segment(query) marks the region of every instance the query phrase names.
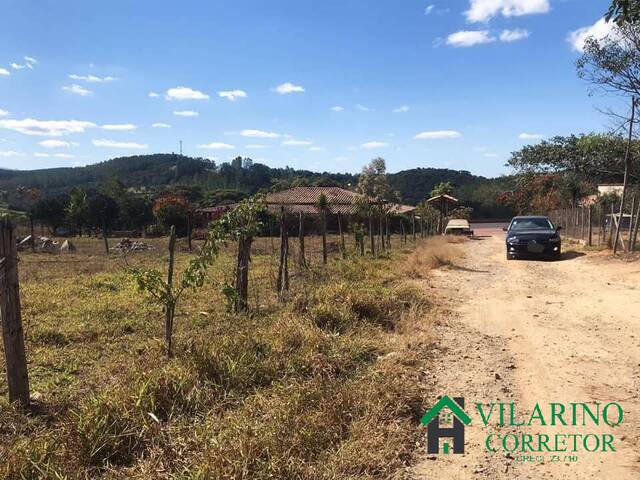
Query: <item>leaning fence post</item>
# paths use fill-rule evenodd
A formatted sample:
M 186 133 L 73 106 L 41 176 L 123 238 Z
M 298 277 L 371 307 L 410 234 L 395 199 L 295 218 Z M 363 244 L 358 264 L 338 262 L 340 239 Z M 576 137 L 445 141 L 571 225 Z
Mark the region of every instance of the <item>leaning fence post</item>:
M 17 402 L 23 407 L 28 407 L 30 400 L 28 373 L 22 324 L 17 263 L 17 250 L 14 226 L 9 219 L 0 219 L 0 317 L 2 321 L 2 329 L 5 357 L 9 399 L 10 403 Z
M 592 218 L 592 214 L 593 206 L 590 204 L 588 207 L 588 245 L 590 248 L 593 244 L 592 240 L 593 236 Z

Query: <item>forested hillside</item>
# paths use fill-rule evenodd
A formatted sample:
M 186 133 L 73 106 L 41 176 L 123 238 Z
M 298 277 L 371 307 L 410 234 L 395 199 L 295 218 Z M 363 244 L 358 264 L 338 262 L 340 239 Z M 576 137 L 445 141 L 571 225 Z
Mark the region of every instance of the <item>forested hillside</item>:
M 36 188 L 47 198 L 66 194 L 74 187 L 81 187 L 88 191 L 95 191 L 111 179 L 116 178 L 125 186 L 156 194 L 172 184 L 197 185 L 212 198 L 216 199 L 216 191 L 237 191 L 239 195 L 247 195 L 276 188 L 286 188 L 292 185 L 324 185 L 333 184 L 349 188 L 357 184 L 358 175 L 346 173 L 315 172 L 288 168 L 273 168 L 242 158 L 218 165 L 208 159 L 187 157 L 173 154 L 155 154 L 116 158 L 84 167 L 46 169 L 26 171 L 0 170 L 0 189 L 9 202 L 19 187 Z M 509 188 L 511 181 L 508 177 L 492 179 L 476 176 L 466 171 L 430 168 L 418 168 L 390 174 L 389 181 L 392 188 L 399 193 L 402 202 L 415 205 L 429 195 L 434 186 L 442 182 L 451 182 L 456 188 L 455 194 L 468 205 L 474 208 L 476 217 L 495 218 L 508 216 L 510 211 L 496 202 L 498 194 Z

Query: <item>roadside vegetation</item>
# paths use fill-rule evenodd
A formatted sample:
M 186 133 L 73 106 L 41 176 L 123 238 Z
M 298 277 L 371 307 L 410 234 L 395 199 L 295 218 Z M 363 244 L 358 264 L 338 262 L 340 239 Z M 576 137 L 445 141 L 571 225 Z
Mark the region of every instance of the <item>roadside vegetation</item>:
M 78 252 L 59 256 L 22 253 L 20 266 L 23 312 L 34 406 L 29 414 L 21 413 L 6 403 L 6 392 L 0 390 L 0 478 L 20 478 L 388 478 L 412 460 L 425 392 L 420 380 L 428 364 L 429 318 L 430 303 L 423 290 L 405 278 L 411 268 L 420 275 L 452 258 L 456 251 L 441 238 L 419 242 L 417 248 L 398 248 L 378 258 L 331 258 L 327 267 L 294 270 L 295 281 L 284 299 L 275 292 L 277 265 L 268 239 L 257 238 L 253 249 L 249 297 L 252 307 L 247 314 L 233 314 L 220 286 L 231 281 L 236 246 L 224 244 L 201 289 L 187 293 L 175 312 L 174 358 L 164 356 L 162 311 L 158 304 L 134 292 L 135 282 L 126 270 L 131 267 L 166 269 L 167 239 L 149 240 L 155 249 L 128 255 L 126 266 L 122 256 L 103 254 L 100 239 L 78 239 Z M 182 270 L 192 257 L 184 240 L 178 240 L 175 270 Z M 422 263 L 429 256 L 440 259 Z

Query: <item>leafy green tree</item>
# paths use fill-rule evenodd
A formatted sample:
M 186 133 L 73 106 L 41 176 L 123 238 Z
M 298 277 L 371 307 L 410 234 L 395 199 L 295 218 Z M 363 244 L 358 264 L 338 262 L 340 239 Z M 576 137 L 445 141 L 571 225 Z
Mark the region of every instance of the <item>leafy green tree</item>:
M 640 23 L 640 0 L 613 0 L 605 18 L 609 21 L 613 21 L 620 25 L 623 25 L 628 23 L 633 24 Z
M 223 291 L 231 303 L 236 314 L 248 310 L 248 287 L 251 246 L 255 237 L 259 234 L 262 227 L 261 216 L 265 210 L 264 200 L 260 195 L 241 201 L 238 206 L 223 216 L 214 226 L 214 235 L 218 238 L 235 240 L 238 244 L 236 263 L 236 275 L 234 287 L 227 285 Z
M 98 193 L 88 199 L 87 206 L 87 211 L 88 225 L 92 228 L 101 230 L 106 253 L 109 254 L 108 234 L 118 219 L 119 213 L 119 206 L 115 199 L 103 193 Z
M 165 343 L 167 356 L 171 357 L 173 353 L 172 339 L 176 307 L 179 301 L 187 290 L 194 290 L 203 286 L 206 275 L 206 270 L 214 261 L 218 254 L 219 230 L 213 230 L 209 232 L 204 244 L 196 257 L 191 259 L 183 272 L 179 281 L 174 283 L 175 228 L 172 226 L 170 231 L 168 268 L 165 281 L 162 273 L 156 269 L 138 268 L 133 268 L 129 271 L 135 280 L 139 290 L 148 293 L 151 299 L 163 307 L 165 311 Z
M 56 230 L 64 225 L 66 217 L 66 213 L 65 209 L 66 205 L 66 197 L 52 197 L 50 198 L 42 198 L 36 201 L 32 209 L 32 216 L 34 220 L 41 222 L 47 226 L 52 234 L 55 234 Z
M 379 157 L 374 159 L 367 165 L 363 169 L 359 177 L 357 191 L 361 194 L 358 209 L 368 217 L 369 223 L 369 230 L 372 255 L 376 255 L 374 231 L 374 218 L 377 216 L 379 220 L 379 226 L 380 246 L 384 249 L 383 236 L 383 223 L 391 202 L 396 201 L 396 196 L 389 184 L 386 172 L 386 163 L 383 158 Z
M 183 196 L 179 194 L 167 192 L 158 197 L 154 202 L 153 213 L 160 224 L 168 230 L 173 225 L 178 233 L 183 234 L 187 231 L 188 223 L 189 208 L 187 199 Z
M 447 195 L 452 196 L 455 190 L 454 185 L 450 182 L 442 182 L 438 184 L 432 189 L 431 193 L 431 197 L 434 197 L 442 195 Z
M 79 236 L 82 236 L 82 230 L 83 226 L 87 220 L 88 212 L 88 199 L 86 191 L 80 187 L 74 187 L 69 194 L 69 202 L 66 208 L 67 216 L 70 222 L 76 230 Z

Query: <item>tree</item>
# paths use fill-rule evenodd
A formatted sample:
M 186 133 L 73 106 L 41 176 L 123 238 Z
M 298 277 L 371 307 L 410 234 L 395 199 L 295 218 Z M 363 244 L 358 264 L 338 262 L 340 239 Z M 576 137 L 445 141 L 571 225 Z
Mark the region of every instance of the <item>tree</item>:
M 633 6 L 638 4 L 627 2 L 612 5 L 613 12 L 620 11 L 622 16 L 615 34 L 601 40 L 591 38 L 587 40 L 584 53 L 577 65 L 579 76 L 586 79 L 598 89 L 606 93 L 630 97 L 630 115 L 624 115 L 612 114 L 621 121 L 620 128 L 625 127 L 629 130 L 623 158 L 623 188 L 613 250 L 614 254 L 616 253 L 627 192 L 633 166 L 638 161 L 633 162 L 633 148 L 634 124 L 637 102 L 640 95 L 640 25 L 628 22 L 623 19 L 634 12 Z
M 432 189 L 431 193 L 431 197 L 434 197 L 442 195 L 449 195 L 449 196 L 453 195 L 455 188 L 452 183 L 447 181 L 448 182 L 442 182 L 437 185 Z
M 374 232 L 374 217 L 378 216 L 380 220 L 379 225 L 379 231 L 381 239 L 383 234 L 382 229 L 382 219 L 389 202 L 394 197 L 394 193 L 389 185 L 386 173 L 386 163 L 383 158 L 379 157 L 372 160 L 368 165 L 364 167 L 359 178 L 357 190 L 362 196 L 359 202 L 358 209 L 368 217 L 369 223 L 369 232 L 371 240 L 371 252 L 374 257 L 376 254 Z
M 220 236 L 217 230 L 209 231 L 206 240 L 197 257 L 191 259 L 182 274 L 179 282 L 174 282 L 174 265 L 175 229 L 172 225 L 170 230 L 169 249 L 169 257 L 167 273 L 167 277 L 165 281 L 161 272 L 155 269 L 135 268 L 128 270 L 135 280 L 140 291 L 147 292 L 153 300 L 165 308 L 165 345 L 167 357 L 171 357 L 173 352 L 172 343 L 172 337 L 176 307 L 186 290 L 193 290 L 202 286 L 206 277 L 206 270 L 213 262 L 218 254 L 218 243 Z
M 118 218 L 119 212 L 119 208 L 115 199 L 103 193 L 97 193 L 88 200 L 87 207 L 87 217 L 89 220 L 89 226 L 93 228 L 101 230 L 105 248 L 105 252 L 109 254 L 108 233 L 115 223 Z
M 640 23 L 640 1 L 636 0 L 613 0 L 611 5 L 605 17 L 607 21 L 614 21 L 619 25 L 623 25 L 627 23 L 634 24 Z
M 153 213 L 161 225 L 168 229 L 173 225 L 178 233 L 184 233 L 187 231 L 189 210 L 187 199 L 182 195 L 177 193 L 165 192 L 154 201 L 153 209 Z
M 74 187 L 69 194 L 69 202 L 66 208 L 67 216 L 70 222 L 77 230 L 78 235 L 82 237 L 82 228 L 87 220 L 88 210 L 88 200 L 86 191 L 80 187 Z
M 231 301 L 235 313 L 245 312 L 248 308 L 248 287 L 251 244 L 262 227 L 261 216 L 265 209 L 264 202 L 262 196 L 257 196 L 241 201 L 238 206 L 224 215 L 214 226 L 214 231 L 217 238 L 234 240 L 238 242 L 236 262 L 235 281 L 234 286 L 227 285 L 224 292 Z
M 31 244 L 32 252 L 35 252 L 34 220 L 34 206 L 36 201 L 40 198 L 41 194 L 40 190 L 36 188 L 27 188 L 22 186 L 17 189 L 18 195 L 22 202 L 26 210 L 27 216 L 29 220 Z
M 52 197 L 48 198 L 42 198 L 36 201 L 32 208 L 32 218 L 45 224 L 50 230 L 51 234 L 55 234 L 56 230 L 65 223 L 66 215 L 65 206 L 66 208 L 66 198 L 62 197 Z
M 128 193 L 119 203 L 120 213 L 120 220 L 123 226 L 127 229 L 132 229 L 144 231 L 148 225 L 152 224 L 154 220 L 153 208 L 153 204 L 147 196 L 136 195 Z

